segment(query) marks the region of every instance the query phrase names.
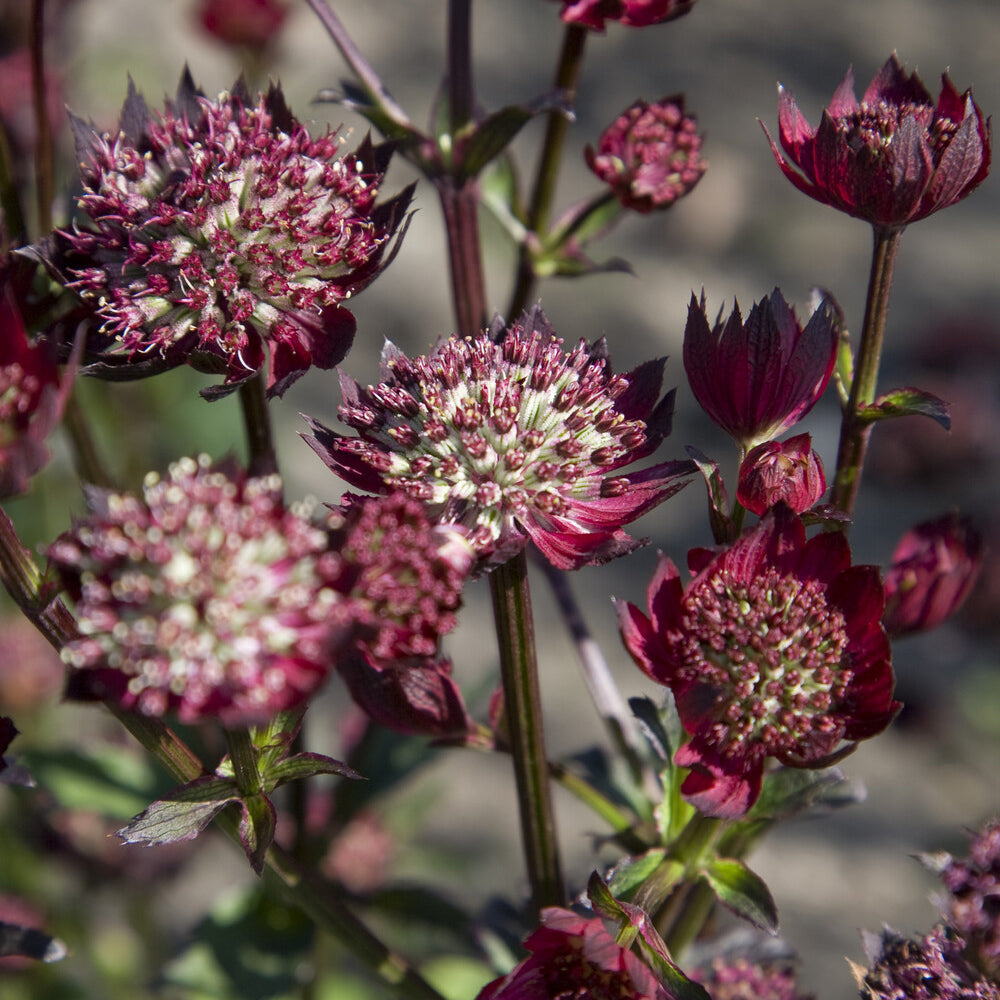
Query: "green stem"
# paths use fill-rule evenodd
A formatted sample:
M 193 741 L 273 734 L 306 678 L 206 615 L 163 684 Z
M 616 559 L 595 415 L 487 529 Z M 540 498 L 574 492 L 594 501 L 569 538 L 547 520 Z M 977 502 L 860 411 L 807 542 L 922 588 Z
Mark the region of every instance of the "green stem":
M 474 90 L 472 77 L 471 46 L 471 0 L 449 0 L 447 30 L 448 35 L 447 44 L 448 66 L 447 78 L 449 102 L 449 124 L 452 137 L 471 120 L 474 112 Z
M 528 240 L 535 234 L 543 234 L 547 227 L 555 192 L 562 151 L 570 119 L 565 113 L 559 110 L 550 111 L 527 217 Z M 571 23 L 566 29 L 553 86 L 562 90 L 571 104 L 575 98 L 588 29 Z M 528 241 L 519 248 L 515 286 L 507 316 L 512 321 L 524 311 L 532 296 L 536 280 Z
M 77 473 L 84 482 L 107 489 L 114 489 L 114 482 L 99 454 L 88 420 L 79 400 L 75 385 L 67 397 L 63 415 L 63 426 L 70 439 L 74 463 Z
M 30 27 L 30 38 L 32 85 L 32 96 L 36 133 L 35 167 L 38 229 L 43 235 L 52 229 L 52 207 L 54 199 L 54 152 L 52 132 L 48 115 L 44 66 L 44 0 L 33 0 Z
M 264 476 L 278 473 L 278 464 L 273 442 L 270 417 L 264 388 L 263 375 L 259 373 L 240 384 L 239 395 L 246 434 L 249 456 L 248 470 L 252 476 Z
M 688 884 L 680 898 L 680 903 L 675 917 L 663 934 L 663 938 L 674 961 L 681 961 L 686 950 L 697 938 L 712 912 L 715 902 L 715 894 L 706 881 L 700 877 L 694 882 Z
M 893 273 L 902 229 L 873 228 L 873 251 L 863 327 L 854 366 L 852 385 L 842 421 L 835 480 L 831 500 L 833 506 L 849 514 L 853 512 L 860 485 L 865 456 L 873 424 L 859 418 L 860 407 L 871 403 L 875 400 Z
M 532 614 L 528 585 L 526 556 L 523 551 L 491 572 L 490 583 L 499 648 L 504 699 L 504 713 L 515 771 L 523 842 L 534 907 L 538 911 L 549 905 L 564 905 L 565 901 L 550 791 L 548 765 L 545 750 Z

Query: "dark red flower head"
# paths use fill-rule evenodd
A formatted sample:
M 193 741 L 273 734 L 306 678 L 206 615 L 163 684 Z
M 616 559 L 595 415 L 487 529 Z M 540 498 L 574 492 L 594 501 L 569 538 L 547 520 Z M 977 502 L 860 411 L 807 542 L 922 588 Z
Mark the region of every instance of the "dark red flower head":
M 652 679 L 671 688 L 685 729 L 692 738 L 677 751 L 675 763 L 692 769 L 681 790 L 706 815 L 741 817 L 758 798 L 765 759 L 771 756 L 787 766 L 822 767 L 845 741 L 854 742 L 882 732 L 900 708 L 892 699 L 893 680 L 888 643 L 880 623 L 884 596 L 876 567 L 851 565 L 848 544 L 842 533 L 823 533 L 807 540 L 802 522 L 786 505 L 778 505 L 726 551 L 691 550 L 688 561 L 694 577 L 685 589 L 673 563 L 664 556 L 648 591 L 649 618 L 629 603 L 618 604 L 623 641 L 639 667 Z
M 373 492 L 400 490 L 426 504 L 439 523 L 463 526 L 480 557 L 498 564 L 522 550 L 530 538 L 553 565 L 567 569 L 604 561 L 638 546 L 621 528 L 677 491 L 693 468 L 689 462 L 669 462 L 627 474 L 621 468 L 652 453 L 670 431 L 673 393 L 659 399 L 665 359 L 649 362 L 624 375 L 613 375 L 603 341 L 591 346 L 583 342 L 567 353 L 538 308 L 505 330 L 501 324 L 474 338 L 444 340 L 433 353 L 410 360 L 389 343 L 383 353 L 381 384 L 365 388 L 343 374 L 340 418 L 359 433 L 354 437 L 343 437 L 310 418 L 313 435 L 306 440 L 334 472 L 357 488 Z
M 673 1000 L 672 995 L 661 985 L 648 967 L 633 952 L 615 942 L 599 917 L 583 917 L 563 908 L 552 907 L 542 910 L 542 926 L 525 940 L 524 946 L 531 954 L 506 975 L 485 986 L 476 1000 L 613 1000 Z
M 259 50 L 266 48 L 282 28 L 288 13 L 286 0 L 201 0 L 197 13 L 199 22 L 208 33 L 223 43 Z
M 316 521 L 307 507 L 285 508 L 278 476 L 250 478 L 232 466 L 213 467 L 205 456 L 175 463 L 167 477 L 147 476 L 142 497 L 93 490 L 89 497 L 93 514 L 51 545 L 48 553 L 74 603 L 80 634 L 62 652 L 72 670 L 67 694 L 80 699 L 100 698 L 151 716 L 175 711 L 183 722 L 215 717 L 228 724 L 265 719 L 306 699 L 322 682 L 331 668 L 358 644 L 385 656 L 419 655 L 436 650 L 439 633 L 452 628 L 460 594 L 460 573 L 444 558 L 419 505 L 400 496 L 371 499 Z
M 904 535 L 897 546 L 890 566 L 885 575 L 886 607 L 883 623 L 890 635 L 903 635 L 931 629 L 940 625 L 955 613 L 969 595 L 978 577 L 984 553 L 983 539 L 970 520 L 952 512 L 940 518 L 917 525 Z
M 780 502 L 785 502 L 795 513 L 802 513 L 814 505 L 827 489 L 822 463 L 818 455 L 811 447 L 811 436 L 802 433 L 783 442 L 771 441 L 758 445 L 747 454 L 740 466 L 737 499 L 743 507 L 760 516 Z
M 644 213 L 667 208 L 693 188 L 707 169 L 701 157 L 702 136 L 697 132 L 697 120 L 684 112 L 684 95 L 673 95 L 652 104 L 637 100 L 602 134 L 596 151 L 589 145 L 585 150 L 586 161 L 593 172 L 610 187 L 625 207 Z
M 611 21 L 634 27 L 644 27 L 669 21 L 688 13 L 694 5 L 695 0 L 560 0 L 563 4 L 561 19 L 568 24 L 575 24 L 598 31 L 604 31 L 606 21 Z
M 390 153 L 366 140 L 355 152 L 344 155 L 343 139 L 331 131 L 315 139 L 291 114 L 278 87 L 252 100 L 242 82 L 213 102 L 204 97 L 185 72 L 174 100 L 155 118 L 131 84 L 116 135 L 102 134 L 73 117 L 85 193 L 77 202 L 89 222 L 42 245 L 37 254 L 93 307 L 102 326 L 101 364 L 90 366 L 91 373 L 134 378 L 183 363 L 226 374 L 224 386 L 205 391 L 207 397 L 223 395 L 267 365 L 267 394 L 279 395 L 312 365 L 329 369 L 341 361 L 352 343 L 355 323 L 342 303 L 376 277 L 403 216 L 409 192 L 380 205 L 375 204 Z
M 969 91 L 959 93 L 945 73 L 936 104 L 916 73 L 907 74 L 894 53 L 868 86 L 859 104 L 855 95 L 853 73 L 849 70 L 815 130 L 803 117 L 792 97 L 779 86 L 779 138 L 787 157 L 782 155 L 768 133 L 774 155 L 781 169 L 797 188 L 815 199 L 886 230 L 900 228 L 962 200 L 988 176 L 991 157 L 989 119 L 985 120 Z
M 837 311 L 830 299 L 824 299 L 803 328 L 778 288 L 770 296 L 755 304 L 744 323 L 737 303 L 724 325 L 720 313 L 713 328 L 709 323 L 704 296 L 699 303 L 692 294 L 684 337 L 683 354 L 685 368 L 693 394 L 708 416 L 746 449 L 775 438 L 798 422 L 815 405 L 827 386 L 834 367 L 839 334 Z

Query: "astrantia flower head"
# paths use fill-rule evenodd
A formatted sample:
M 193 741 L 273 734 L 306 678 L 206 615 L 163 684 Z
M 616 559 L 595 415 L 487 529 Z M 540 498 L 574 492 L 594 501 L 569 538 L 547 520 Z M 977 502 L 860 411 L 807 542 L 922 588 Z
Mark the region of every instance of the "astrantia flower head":
M 771 441 L 763 443 L 750 450 L 740 465 L 737 498 L 741 506 L 760 516 L 781 501 L 797 513 L 802 513 L 815 504 L 826 490 L 826 481 L 821 459 L 811 447 L 811 436 L 802 433 L 783 442 Z
M 562 20 L 568 24 L 574 24 L 600 31 L 604 31 L 606 20 L 634 27 L 644 27 L 669 21 L 688 13 L 694 5 L 695 0 L 559 0 L 563 3 Z
M 342 303 L 376 277 L 403 216 L 410 192 L 377 206 L 376 201 L 389 153 L 366 140 L 354 153 L 343 155 L 343 140 L 331 131 L 315 138 L 291 115 L 277 86 L 253 101 L 242 82 L 213 102 L 201 95 L 185 72 L 175 100 L 155 117 L 131 84 L 116 134 L 101 134 L 77 118 L 73 120 L 85 194 L 78 199 L 84 222 L 39 248 L 39 256 L 93 306 L 101 323 L 100 363 L 90 372 L 132 378 L 184 363 L 225 374 L 225 384 L 202 393 L 210 398 L 226 393 L 267 365 L 267 394 L 279 395 L 312 365 L 330 369 L 342 359 L 351 345 L 355 323 Z
M 807 540 L 801 519 L 781 503 L 726 551 L 692 550 L 688 561 L 694 577 L 685 589 L 674 563 L 663 556 L 648 590 L 649 618 L 630 603 L 618 604 L 624 642 L 638 666 L 654 680 L 670 687 L 689 740 L 675 755 L 676 764 L 692 769 L 681 790 L 704 814 L 727 817 L 741 817 L 759 796 L 765 759 L 774 758 L 787 766 L 823 767 L 843 745 L 877 734 L 889 724 L 899 707 L 892 699 L 893 678 L 887 640 L 880 623 L 884 598 L 877 567 L 851 565 L 848 544 L 842 533 L 824 533 Z
M 691 974 L 694 980 L 704 985 L 713 1000 L 813 1000 L 811 995 L 804 994 L 797 984 L 794 970 L 786 965 L 758 965 L 743 958 L 730 960 L 716 959 L 706 971 L 696 970 Z
M 584 917 L 566 909 L 552 907 L 542 910 L 542 926 L 525 940 L 524 946 L 531 954 L 509 973 L 484 987 L 476 1000 L 562 1000 L 567 997 L 594 1000 L 672 1000 L 672 995 L 661 985 L 648 967 L 630 950 L 618 944 L 598 917 Z
M 804 328 L 778 288 L 770 296 L 755 304 L 744 323 L 737 303 L 725 324 L 719 314 L 713 327 L 709 325 L 704 294 L 700 302 L 692 295 L 684 337 L 683 355 L 685 368 L 694 396 L 711 419 L 747 449 L 779 436 L 806 415 L 824 392 L 833 370 L 839 334 L 838 314 L 831 300 L 823 299 Z
M 692 468 L 688 462 L 670 462 L 627 474 L 621 468 L 652 453 L 671 429 L 672 393 L 659 399 L 664 359 L 649 362 L 624 375 L 613 375 L 603 341 L 565 351 L 540 310 L 534 309 L 506 330 L 500 325 L 474 338 L 444 340 L 432 354 L 409 359 L 390 344 L 384 350 L 380 385 L 365 388 L 342 374 L 341 419 L 358 432 L 358 437 L 343 437 L 312 419 L 309 443 L 332 470 L 356 487 L 375 493 L 398 489 L 426 504 L 439 523 L 464 526 L 479 556 L 500 563 L 520 551 L 530 538 L 553 565 L 564 569 L 605 561 L 638 546 L 621 528 L 677 491 Z
M 316 522 L 307 508 L 285 508 L 278 476 L 250 478 L 230 466 L 215 467 L 204 457 L 175 463 L 167 477 L 148 475 L 141 498 L 95 490 L 89 495 L 93 514 L 51 545 L 49 555 L 74 601 L 80 636 L 65 646 L 64 657 L 72 669 L 67 694 L 79 698 L 100 698 L 152 716 L 175 711 L 183 722 L 215 717 L 227 723 L 265 719 L 302 701 L 321 684 L 339 657 L 360 640 L 396 655 L 436 647 L 436 629 L 451 627 L 459 594 L 449 568 L 431 545 L 432 530 L 416 503 L 397 497 L 374 500 Z
M 945 73 L 937 104 L 916 73 L 907 74 L 893 53 L 857 102 L 852 73 L 849 69 L 816 130 L 805 120 L 791 95 L 779 87 L 779 138 L 787 157 L 783 156 L 768 133 L 774 155 L 783 173 L 797 188 L 815 199 L 886 230 L 900 228 L 964 199 L 987 177 L 991 165 L 990 126 L 968 91 L 959 93 Z
M 667 208 L 695 187 L 707 167 L 701 157 L 702 136 L 698 134 L 696 118 L 685 113 L 684 95 L 673 95 L 650 105 L 640 99 L 631 106 L 601 135 L 596 152 L 590 145 L 585 150 L 586 161 L 594 173 L 609 186 L 625 207 L 644 213 Z

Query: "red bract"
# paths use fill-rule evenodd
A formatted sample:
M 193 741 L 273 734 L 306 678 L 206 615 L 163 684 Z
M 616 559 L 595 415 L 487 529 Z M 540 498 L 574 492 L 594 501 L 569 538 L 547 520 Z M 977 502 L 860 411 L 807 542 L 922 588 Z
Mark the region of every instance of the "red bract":
M 592 346 L 582 342 L 567 354 L 540 310 L 535 309 L 507 329 L 499 325 L 475 338 L 446 340 L 430 355 L 409 359 L 390 344 L 383 353 L 381 384 L 365 388 L 343 374 L 341 419 L 359 432 L 357 437 L 343 437 L 311 418 L 309 443 L 331 469 L 354 486 L 372 492 L 400 490 L 426 504 L 439 523 L 463 526 L 479 556 L 498 564 L 522 550 L 530 539 L 553 565 L 566 569 L 602 562 L 638 546 L 621 528 L 678 491 L 693 468 L 689 462 L 669 462 L 624 475 L 621 468 L 652 453 L 670 431 L 673 393 L 659 399 L 665 359 L 649 362 L 624 375 L 613 375 L 603 341 Z
M 801 513 L 814 505 L 827 489 L 822 463 L 818 455 L 811 447 L 811 438 L 807 433 L 790 438 L 784 442 L 770 441 L 757 446 L 747 454 L 740 466 L 737 499 L 743 507 L 759 515 L 783 501 L 796 513 Z
M 692 391 L 707 415 L 746 449 L 775 438 L 798 422 L 813 406 L 824 392 L 834 368 L 839 332 L 836 310 L 829 298 L 822 301 L 804 328 L 778 289 L 754 305 L 744 324 L 737 303 L 724 325 L 719 314 L 714 326 L 709 326 L 704 295 L 699 303 L 692 294 L 684 337 L 683 359 Z
M 600 31 L 604 30 L 606 21 L 611 21 L 634 27 L 645 27 L 675 19 L 689 12 L 696 0 L 559 0 L 564 4 L 561 18 L 565 23 L 578 25 Z
M 601 135 L 596 153 L 589 145 L 585 150 L 586 161 L 593 172 L 610 187 L 625 207 L 644 213 L 669 207 L 697 184 L 707 168 L 700 155 L 702 137 L 697 132 L 696 118 L 685 114 L 683 95 L 673 95 L 651 105 L 643 101 L 636 101 Z
M 649 618 L 631 604 L 618 605 L 623 641 L 639 667 L 652 679 L 671 688 L 689 741 L 678 750 L 674 762 L 691 770 L 681 790 L 706 815 L 741 817 L 758 798 L 765 759 L 771 756 L 787 766 L 824 767 L 846 741 L 854 742 L 877 734 L 889 724 L 899 707 L 892 699 L 893 678 L 888 643 L 880 622 L 884 598 L 876 567 L 851 565 L 848 543 L 841 533 L 824 533 L 807 540 L 801 520 L 785 505 L 777 506 L 726 551 L 692 550 L 688 557 L 693 578 L 685 590 L 673 562 L 663 556 L 648 591 Z
M 288 14 L 288 6 L 280 0 L 202 0 L 197 15 L 202 27 L 221 42 L 253 49 L 264 49 L 272 40 L 281 28 Z
M 116 135 L 101 134 L 79 119 L 72 118 L 85 192 L 77 201 L 89 224 L 56 235 L 36 252 L 55 273 L 91 303 L 101 324 L 99 362 L 88 371 L 119 378 L 137 377 L 184 363 L 225 375 L 225 384 L 202 393 L 210 398 L 225 394 L 266 366 L 268 396 L 279 395 L 312 365 L 329 369 L 341 361 L 351 344 L 356 323 L 342 303 L 378 276 L 409 199 L 409 190 L 383 204 L 375 205 L 390 152 L 367 141 L 345 157 L 341 138 L 331 132 L 314 139 L 289 111 L 278 87 L 253 101 L 242 82 L 213 102 L 205 98 L 185 73 L 175 99 L 159 117 L 151 115 L 142 97 L 131 86 Z
M 524 946 L 531 954 L 514 968 L 507 976 L 497 979 L 483 988 L 476 1000 L 568 1000 L 572 998 L 591 1000 L 672 1000 L 672 995 L 657 980 L 651 971 L 634 953 L 617 944 L 598 917 L 583 917 L 565 909 L 552 907 L 542 910 L 542 927 L 525 939 Z
M 900 228 L 966 198 L 987 176 L 990 168 L 990 126 L 968 91 L 960 94 L 945 73 L 936 105 L 917 74 L 907 74 L 893 53 L 869 85 L 860 102 L 855 98 L 853 72 L 848 72 L 823 115 L 818 129 L 813 129 L 785 89 L 779 86 L 779 137 L 787 159 L 767 134 L 780 169 L 797 188 L 815 199 L 886 230 Z

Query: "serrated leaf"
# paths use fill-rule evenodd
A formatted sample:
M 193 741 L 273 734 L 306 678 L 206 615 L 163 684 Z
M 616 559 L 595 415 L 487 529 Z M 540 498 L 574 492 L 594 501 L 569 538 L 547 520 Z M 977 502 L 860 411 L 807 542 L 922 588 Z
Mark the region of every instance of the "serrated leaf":
M 239 828 L 241 843 L 252 868 L 256 875 L 262 874 L 266 852 L 273 841 L 276 827 L 276 812 L 269 798 L 260 793 L 249 796 L 242 800 L 242 814 Z
M 763 780 L 760 796 L 745 818 L 752 820 L 779 820 L 817 806 L 836 808 L 856 803 L 864 798 L 863 791 L 846 779 L 841 771 L 834 768 L 816 771 L 800 768 L 780 768 L 768 773 Z
M 912 387 L 903 387 L 880 396 L 872 403 L 858 407 L 858 419 L 867 423 L 913 415 L 922 415 L 932 419 L 948 431 L 951 425 L 950 404 L 931 393 Z
M 597 871 L 593 871 L 588 881 L 587 890 L 587 896 L 595 912 L 608 919 L 617 922 L 631 922 L 622 905 L 615 897 L 604 880 Z
M 303 779 L 322 774 L 330 774 L 358 780 L 365 780 L 363 776 L 348 765 L 331 757 L 311 752 L 304 752 L 284 759 L 271 766 L 263 776 L 264 782 L 271 788 L 275 788 L 289 781 Z
M 653 848 L 643 854 L 625 859 L 614 866 L 609 874 L 608 887 L 612 894 L 619 898 L 630 899 L 637 889 L 645 883 L 657 870 L 666 858 L 666 848 Z
M 335 103 L 354 111 L 363 117 L 388 139 L 399 140 L 404 143 L 408 141 L 414 143 L 420 140 L 420 134 L 403 122 L 398 121 L 370 91 L 353 81 L 342 80 L 340 93 L 330 88 L 320 90 L 313 99 L 316 103 Z
M 577 248 L 565 247 L 555 252 L 539 251 L 532 255 L 532 264 L 534 272 L 538 278 L 560 277 L 575 278 L 601 273 L 625 273 L 634 275 L 634 270 L 627 260 L 616 257 L 600 262 L 593 260 Z
M 219 811 L 229 803 L 238 800 L 238 792 L 235 781 L 206 775 L 178 788 L 170 795 L 153 803 L 132 819 L 128 825 L 116 832 L 127 843 L 145 843 L 151 846 L 190 840 L 198 836 Z
M 526 239 L 528 232 L 524 221 L 525 211 L 520 198 L 518 176 L 512 157 L 508 154 L 503 154 L 495 159 L 488 170 L 484 171 L 479 180 L 479 188 L 481 204 L 488 209 L 516 245 L 520 246 Z
M 723 858 L 714 860 L 701 872 L 719 900 L 735 913 L 771 935 L 776 935 L 779 927 L 777 909 L 772 896 L 764 881 L 740 860 Z
M 579 203 L 568 210 L 557 220 L 544 240 L 545 248 L 554 250 L 571 244 L 576 247 L 583 246 L 609 231 L 626 210 L 615 197 L 603 193 L 588 201 Z

